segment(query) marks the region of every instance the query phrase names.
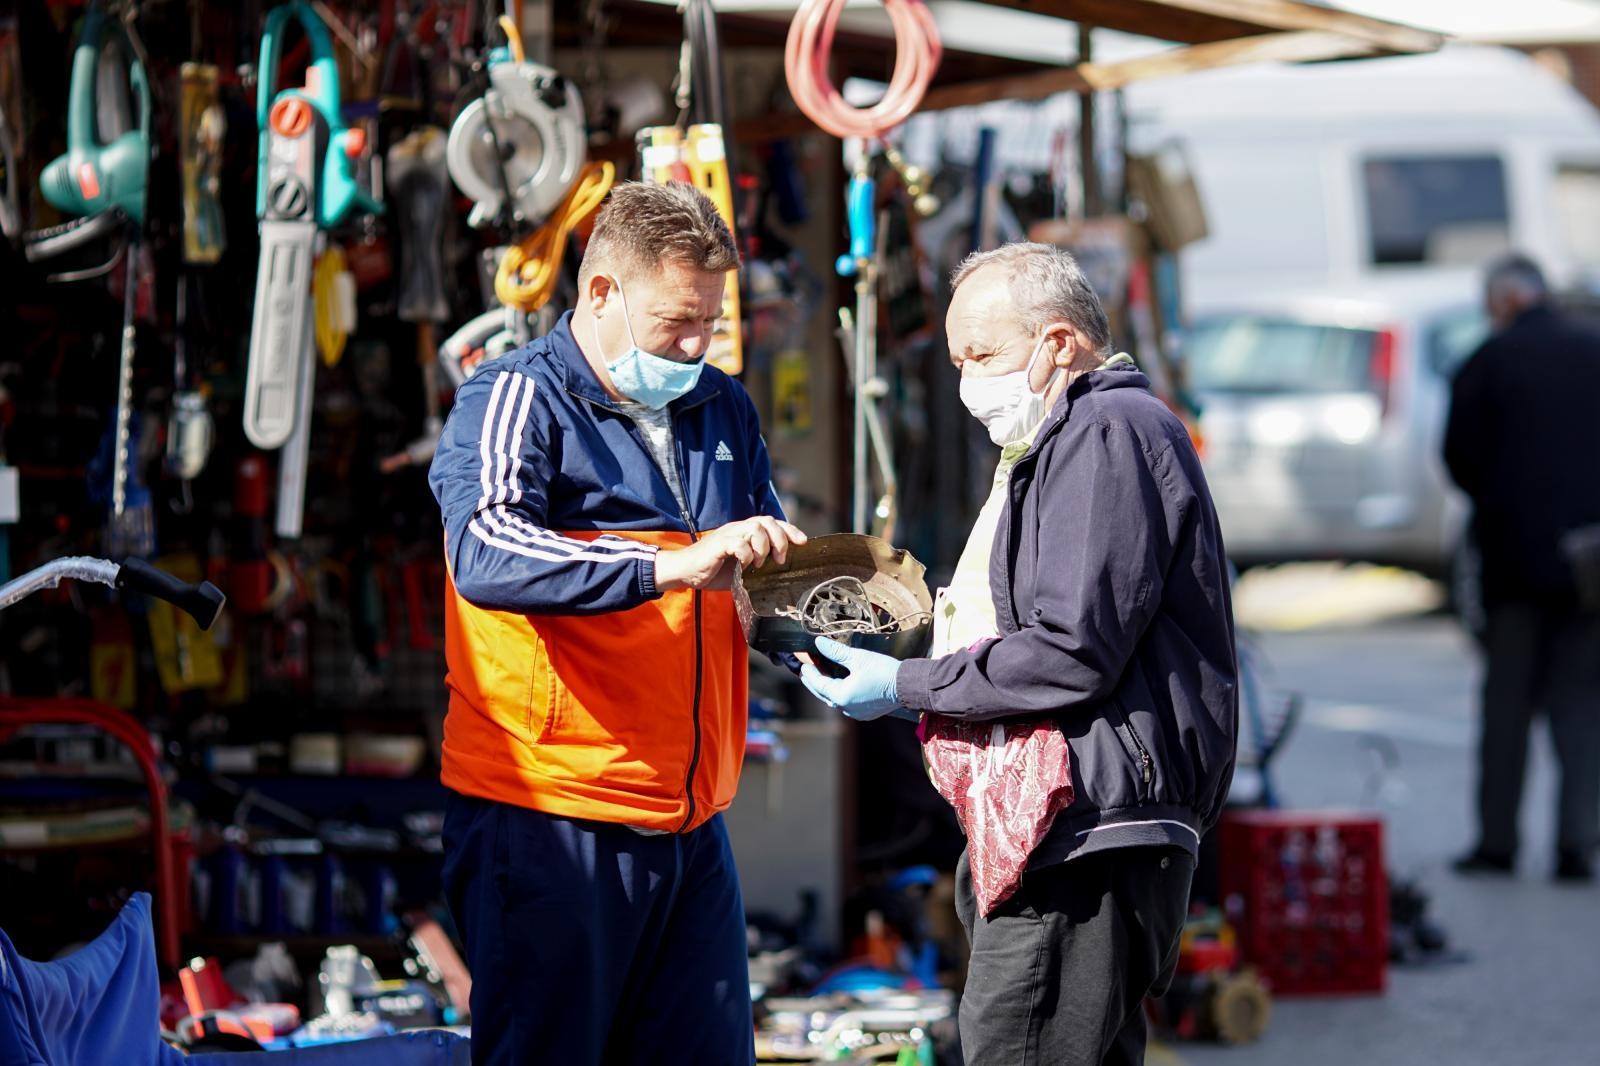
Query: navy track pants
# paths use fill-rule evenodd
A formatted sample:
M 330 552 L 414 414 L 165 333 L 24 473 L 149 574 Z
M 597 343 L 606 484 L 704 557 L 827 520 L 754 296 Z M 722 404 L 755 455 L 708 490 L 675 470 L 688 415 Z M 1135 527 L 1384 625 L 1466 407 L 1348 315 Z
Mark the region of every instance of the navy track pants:
M 452 793 L 446 808 L 444 882 L 448 902 L 465 944 L 472 979 L 472 1059 L 475 1066 L 690 1064 L 697 1066 L 751 1066 L 754 1054 L 743 905 L 729 840 L 720 814 L 687 834 L 641 835 L 625 826 L 571 819 Z

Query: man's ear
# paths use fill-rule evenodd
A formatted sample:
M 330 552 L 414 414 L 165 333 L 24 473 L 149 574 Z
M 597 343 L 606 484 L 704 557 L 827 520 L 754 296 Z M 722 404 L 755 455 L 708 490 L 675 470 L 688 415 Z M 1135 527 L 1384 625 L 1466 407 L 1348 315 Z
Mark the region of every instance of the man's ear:
M 612 280 L 608 275 L 597 272 L 588 279 L 585 296 L 588 301 L 591 314 L 598 317 L 607 302 L 613 286 Z
M 1046 341 L 1047 349 L 1052 365 L 1061 369 L 1071 369 L 1081 347 L 1086 341 L 1082 334 L 1068 322 L 1055 322 L 1046 327 Z

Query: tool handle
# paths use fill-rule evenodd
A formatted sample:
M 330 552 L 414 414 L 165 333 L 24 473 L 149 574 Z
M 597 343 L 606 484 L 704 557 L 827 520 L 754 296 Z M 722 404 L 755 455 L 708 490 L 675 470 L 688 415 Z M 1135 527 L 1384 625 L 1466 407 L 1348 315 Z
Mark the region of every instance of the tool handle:
M 95 113 L 96 85 L 100 44 L 107 16 L 96 4 L 86 12 L 73 58 L 68 105 L 68 150 L 91 146 L 95 141 L 96 128 Z
M 203 630 L 210 629 L 226 602 L 226 597 L 218 587 L 210 582 L 188 583 L 138 558 L 130 558 L 123 562 L 117 574 L 116 582 L 117 588 L 128 588 L 166 601 L 190 614 Z
M 847 216 L 850 235 L 849 252 L 836 261 L 836 272 L 843 277 L 852 277 L 857 273 L 860 264 L 870 259 L 874 251 L 876 222 L 875 213 L 875 181 L 866 173 L 857 173 L 852 177 L 848 191 Z
M 278 92 L 277 70 L 281 56 L 285 23 L 291 17 L 298 20 L 306 33 L 311 58 L 307 83 L 304 93 L 318 108 L 331 131 L 342 130 L 340 90 L 336 57 L 328 28 L 310 5 L 302 0 L 293 0 L 268 12 L 263 33 L 258 72 L 257 113 L 258 128 L 265 132 L 272 103 Z

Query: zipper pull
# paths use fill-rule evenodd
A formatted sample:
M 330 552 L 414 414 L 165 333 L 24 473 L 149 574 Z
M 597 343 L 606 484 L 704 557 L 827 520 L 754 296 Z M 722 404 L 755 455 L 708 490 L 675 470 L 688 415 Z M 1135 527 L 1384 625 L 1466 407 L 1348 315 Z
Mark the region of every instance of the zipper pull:
M 1147 785 L 1151 783 L 1153 779 L 1153 765 L 1151 757 L 1147 751 L 1141 749 L 1140 754 L 1143 773 L 1143 780 Z

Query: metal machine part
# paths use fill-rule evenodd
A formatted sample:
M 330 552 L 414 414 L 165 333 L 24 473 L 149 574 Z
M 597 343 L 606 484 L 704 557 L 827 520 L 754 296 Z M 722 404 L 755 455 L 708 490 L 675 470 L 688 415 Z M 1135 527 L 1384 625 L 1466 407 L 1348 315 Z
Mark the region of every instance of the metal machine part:
M 755 650 L 768 653 L 814 651 L 817 636 L 829 636 L 843 643 L 903 659 L 924 655 L 932 636 L 932 599 L 924 579 L 925 567 L 909 553 L 878 538 L 855 534 L 836 534 L 813 538 L 804 544 L 792 547 L 784 564 L 772 562 L 754 569 L 737 568 L 734 580 L 735 605 L 747 643 Z
M 454 182 L 475 202 L 468 223 L 477 229 L 492 223 L 506 210 L 515 221 L 534 224 L 547 216 L 563 199 L 586 159 L 583 106 L 577 88 L 554 70 L 539 64 L 506 58 L 489 64 L 487 92 L 464 108 L 451 127 L 447 147 L 448 170 Z

